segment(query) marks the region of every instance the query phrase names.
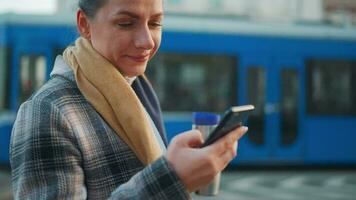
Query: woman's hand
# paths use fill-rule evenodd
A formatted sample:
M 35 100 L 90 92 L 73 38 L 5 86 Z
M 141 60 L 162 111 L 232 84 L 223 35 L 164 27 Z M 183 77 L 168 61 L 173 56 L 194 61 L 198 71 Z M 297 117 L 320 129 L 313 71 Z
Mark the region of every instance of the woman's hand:
M 195 191 L 200 187 L 209 183 L 214 178 L 216 174 L 222 171 L 227 165 L 237 154 L 237 140 L 241 138 L 247 130 L 247 127 L 241 127 L 234 130 L 214 143 L 203 148 L 198 147 L 203 144 L 203 139 L 201 133 L 197 130 L 193 130 L 185 132 L 174 137 L 167 150 L 167 159 L 172 165 L 178 175 L 190 193 L 191 192 Z

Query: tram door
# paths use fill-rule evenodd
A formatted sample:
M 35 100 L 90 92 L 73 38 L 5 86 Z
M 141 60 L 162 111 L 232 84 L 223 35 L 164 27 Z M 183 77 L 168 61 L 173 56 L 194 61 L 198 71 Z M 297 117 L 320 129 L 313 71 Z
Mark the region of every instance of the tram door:
M 249 129 L 248 133 L 240 142 L 239 154 L 242 161 L 263 162 L 261 163 L 269 162 L 298 161 L 302 154 L 302 144 L 303 138 L 299 136 L 301 124 L 300 114 L 301 108 L 300 86 L 301 82 L 300 77 L 302 65 L 296 61 L 287 59 L 279 60 L 275 58 L 260 56 L 243 57 L 241 60 L 239 104 L 251 104 L 255 105 L 255 111 L 250 114 L 248 122 Z
M 52 59 L 52 54 L 50 49 L 41 46 L 37 44 L 32 45 L 26 45 L 20 46 L 14 50 L 13 59 L 13 66 L 11 74 L 12 74 L 11 107 L 16 110 L 20 105 L 22 103 L 27 100 L 30 96 L 44 84 L 49 77 L 50 69 L 51 71 L 49 64 Z
M 305 82 L 303 74 L 304 74 L 304 63 L 302 59 L 292 58 L 289 59 L 284 56 L 277 56 L 278 60 L 273 61 L 276 68 L 276 77 L 277 81 L 276 86 L 276 97 L 278 104 L 277 126 L 278 130 L 276 131 L 277 139 L 275 148 L 273 153 L 276 158 L 281 161 L 297 162 L 302 162 L 303 158 L 303 153 L 305 150 L 305 137 L 303 129 L 304 125 L 302 116 L 305 116 L 304 109 L 305 106 L 303 102 L 304 97 L 304 93 L 301 88 L 305 88 L 304 84 Z

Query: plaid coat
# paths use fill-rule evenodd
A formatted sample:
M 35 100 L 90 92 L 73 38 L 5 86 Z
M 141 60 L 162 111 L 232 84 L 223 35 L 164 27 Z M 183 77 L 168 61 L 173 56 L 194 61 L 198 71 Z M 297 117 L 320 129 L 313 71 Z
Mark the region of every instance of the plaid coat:
M 14 126 L 11 139 L 10 154 L 12 173 L 12 185 L 15 199 L 141 199 L 187 199 L 191 198 L 173 169 L 164 157 L 162 157 L 147 167 L 143 166 L 134 153 L 86 100 L 78 89 L 73 73 L 60 57 L 58 57 L 50 79 L 42 88 L 20 107 Z M 160 121 L 160 111 L 154 94 L 143 78 L 138 78 L 134 83 L 133 87 L 159 130 L 162 134 L 162 125 Z

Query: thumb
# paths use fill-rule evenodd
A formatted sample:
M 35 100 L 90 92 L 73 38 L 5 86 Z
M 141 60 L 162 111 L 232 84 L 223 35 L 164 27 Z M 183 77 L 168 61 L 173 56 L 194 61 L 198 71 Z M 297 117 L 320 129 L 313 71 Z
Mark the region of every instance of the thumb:
M 191 130 L 182 133 L 177 136 L 176 135 L 175 142 L 180 145 L 178 146 L 193 147 L 191 148 L 197 147 L 203 144 L 204 140 L 203 140 L 201 132 L 197 130 Z

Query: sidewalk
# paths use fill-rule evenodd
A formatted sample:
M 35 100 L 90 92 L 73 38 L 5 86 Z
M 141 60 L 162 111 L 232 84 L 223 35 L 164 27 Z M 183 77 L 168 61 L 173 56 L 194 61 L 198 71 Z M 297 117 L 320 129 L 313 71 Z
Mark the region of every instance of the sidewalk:
M 193 194 L 193 200 L 278 200 L 354 200 L 356 195 L 356 170 L 352 171 L 325 171 L 321 170 L 303 171 L 267 171 L 259 170 L 257 171 L 233 171 L 223 172 L 221 180 L 222 180 L 219 195 L 215 197 L 204 197 Z M 12 199 L 10 184 L 11 179 L 9 171 L 3 170 L 0 169 L 0 200 L 8 200 Z
M 0 169 L 0 200 L 9 200 L 13 199 L 11 189 L 11 184 L 10 186 L 11 180 L 11 176 L 9 171 L 8 170 Z

